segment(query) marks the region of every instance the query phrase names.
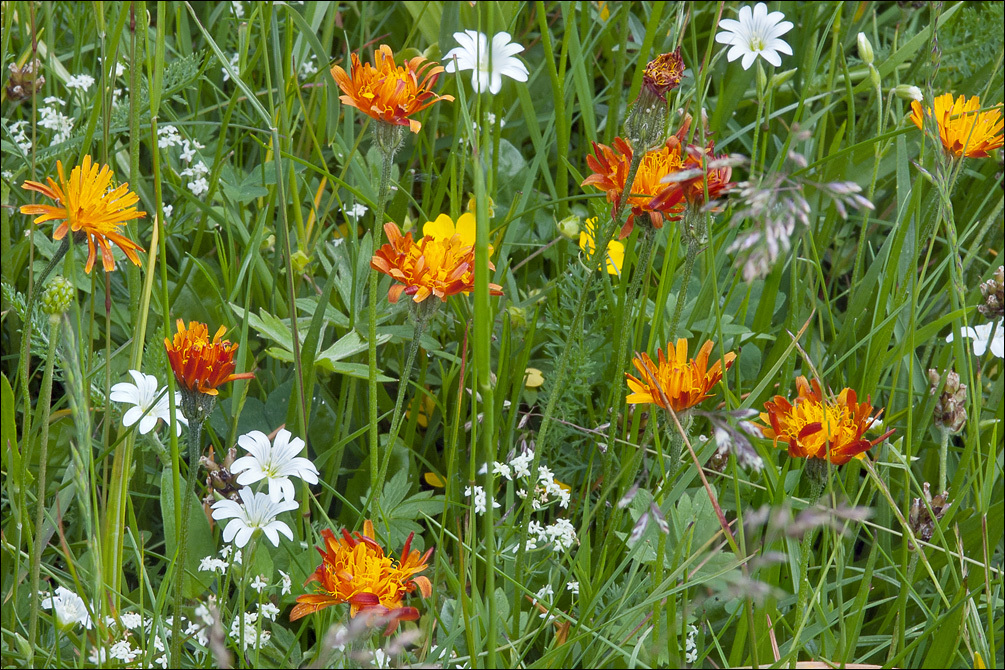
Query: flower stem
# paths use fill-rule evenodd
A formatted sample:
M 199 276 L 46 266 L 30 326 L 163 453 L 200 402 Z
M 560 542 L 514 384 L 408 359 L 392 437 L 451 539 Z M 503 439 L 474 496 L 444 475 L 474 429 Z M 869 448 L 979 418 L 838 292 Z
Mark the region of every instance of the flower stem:
M 699 251 L 702 233 L 692 230 L 693 226 L 701 226 L 702 220 L 702 214 L 693 213 L 689 207 L 684 219 L 684 230 L 683 234 L 686 239 L 687 245 L 686 259 L 682 277 L 682 281 L 670 327 L 669 334 L 671 338 L 675 337 L 686 298 L 688 285 L 693 271 L 695 260 Z
M 382 475 L 380 475 L 377 377 L 376 348 L 376 317 L 378 282 L 378 272 L 371 267 L 369 276 L 368 321 L 368 408 L 370 459 L 370 475 L 371 499 L 379 500 L 379 491 L 382 487 Z M 380 246 L 385 204 L 389 191 L 393 158 L 402 138 L 400 127 L 378 122 L 374 127 L 375 142 L 382 156 L 378 194 L 375 210 L 375 224 L 372 236 L 374 253 Z
M 185 582 L 188 547 L 189 519 L 192 508 L 192 499 L 195 494 L 195 485 L 198 468 L 199 453 L 201 449 L 201 437 L 203 417 L 189 417 L 188 441 L 189 463 L 187 482 L 183 491 L 182 514 L 175 575 L 174 610 L 171 641 L 171 664 L 175 667 L 181 667 L 181 611 L 184 594 L 183 587 Z M 175 500 L 176 505 L 180 502 Z
M 948 445 L 950 431 L 945 427 L 940 427 L 939 468 L 939 480 L 938 491 L 946 491 L 947 467 Z
M 38 491 L 36 497 L 36 509 L 31 570 L 31 602 L 28 644 L 30 650 L 34 650 L 37 630 L 39 599 L 38 599 L 41 556 L 43 548 L 43 539 L 42 526 L 44 522 L 45 499 L 47 478 L 47 448 L 53 371 L 55 358 L 55 347 L 58 334 L 59 315 L 50 315 L 50 326 L 48 350 L 38 404 L 39 404 L 41 430 L 38 479 Z

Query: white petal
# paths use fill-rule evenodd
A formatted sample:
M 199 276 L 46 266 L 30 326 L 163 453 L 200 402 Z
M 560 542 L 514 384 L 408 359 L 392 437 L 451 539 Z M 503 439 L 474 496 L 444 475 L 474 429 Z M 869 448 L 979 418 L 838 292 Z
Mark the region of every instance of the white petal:
M 771 50 L 780 52 L 789 55 L 793 54 L 791 47 L 784 40 L 776 39 L 768 43 L 767 48 Z
M 765 50 L 760 52 L 760 55 L 768 62 L 772 65 L 776 67 L 780 66 L 781 62 L 780 56 L 776 52 L 772 50 Z
M 274 546 L 278 547 L 279 543 L 279 537 L 274 527 L 273 529 L 273 524 L 268 525 L 261 528 L 269 540 Z
M 126 403 L 138 404 L 139 390 L 135 385 L 125 382 L 114 384 L 111 388 L 109 397 L 111 401 Z
M 743 55 L 741 63 L 744 70 L 747 70 L 753 63 L 756 60 L 757 54 L 751 51 L 746 51 Z
M 140 434 L 147 434 L 157 426 L 158 417 L 151 414 L 148 414 L 140 420 L 139 430 Z
M 242 548 L 246 545 L 253 535 L 254 529 L 244 526 L 238 531 L 235 543 L 237 547 Z
M 135 406 L 126 411 L 126 412 L 123 416 L 123 425 L 127 427 L 131 426 L 137 422 L 143 414 L 143 410 L 140 406 Z
M 232 520 L 224 528 L 222 537 L 225 542 L 231 542 L 239 530 L 245 527 L 242 521 Z
M 249 469 L 256 468 L 261 471 L 261 465 L 259 461 L 252 456 L 242 456 L 233 462 L 230 468 L 230 473 L 235 474 Z M 246 485 L 243 482 L 242 485 Z M 257 479 L 253 481 L 258 481 Z

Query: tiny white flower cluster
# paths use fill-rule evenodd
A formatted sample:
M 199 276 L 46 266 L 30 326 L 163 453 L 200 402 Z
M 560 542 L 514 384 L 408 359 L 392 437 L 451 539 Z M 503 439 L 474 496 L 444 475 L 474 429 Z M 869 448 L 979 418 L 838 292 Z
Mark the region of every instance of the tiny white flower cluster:
M 229 63 L 230 67 L 234 70 L 237 75 L 240 76 L 240 67 L 239 69 L 240 54 L 235 52 L 231 57 Z M 223 81 L 226 82 L 230 80 L 230 74 L 227 68 L 220 68 L 223 75 Z
M 344 210 L 347 217 L 353 220 L 354 222 L 359 220 L 369 209 L 361 203 L 357 203 L 351 207 Z
M 230 638 L 235 642 L 241 641 L 242 625 L 243 627 L 244 641 L 244 648 L 246 649 L 250 646 L 257 649 L 267 644 L 271 638 L 271 632 L 266 630 L 259 631 L 259 624 L 258 626 L 259 612 L 249 612 L 240 614 L 232 623 L 229 633 Z
M 29 153 L 32 147 L 32 143 L 26 132 L 28 128 L 28 121 L 24 120 L 20 120 L 12 123 L 9 128 L 10 136 L 12 140 L 25 154 Z
M 298 69 L 298 76 L 300 80 L 304 80 L 312 76 L 318 72 L 318 68 L 316 62 L 316 57 L 312 52 L 307 59 L 302 61 Z
M 187 185 L 188 189 L 198 198 L 208 192 L 209 186 L 206 176 L 211 171 L 201 159 L 199 162 L 183 170 L 179 175 L 193 178 Z
M 689 624 L 687 637 L 685 643 L 685 662 L 690 664 L 697 662 L 698 652 L 695 640 L 698 631 L 697 627 L 692 624 Z
M 44 100 L 45 105 L 38 110 L 39 114 L 38 125 L 52 131 L 51 144 L 58 144 L 66 141 L 70 136 L 73 130 L 75 120 L 65 115 L 60 109 L 67 103 L 56 96 L 48 96 Z
M 477 514 L 481 515 L 485 513 L 487 509 L 487 495 L 483 487 L 478 485 L 466 487 L 464 493 L 465 497 L 473 497 L 474 510 Z M 493 499 L 493 508 L 497 508 L 501 507 L 499 502 Z
M 167 125 L 158 129 L 158 148 L 169 148 L 173 146 L 180 146 L 182 149 L 180 156 L 181 160 L 186 163 L 190 163 L 195 157 L 197 151 L 206 147 L 197 140 L 192 140 L 182 137 L 177 128 L 172 125 Z
M 571 499 L 571 493 L 556 482 L 552 470 L 543 465 L 539 465 L 538 472 L 538 483 L 534 488 L 534 496 L 532 500 L 533 509 L 540 510 L 552 501 L 558 499 L 560 507 L 567 508 Z M 518 478 L 530 478 L 530 467 L 533 461 L 534 454 L 533 450 L 528 450 L 506 463 L 493 462 L 493 473 L 515 482 Z M 525 499 L 528 493 L 528 489 L 519 489 L 516 494 Z
M 526 543 L 526 550 L 530 551 L 538 548 L 540 544 L 545 544 L 552 542 L 556 551 L 567 551 L 573 547 L 578 540 L 574 526 L 569 520 L 563 518 L 557 520 L 552 524 L 546 526 L 532 519 L 528 525 L 528 532 L 529 536 Z
M 77 89 L 85 91 L 95 84 L 95 79 L 93 76 L 86 74 L 79 74 L 77 75 L 73 75 L 66 81 L 66 87 L 70 89 Z

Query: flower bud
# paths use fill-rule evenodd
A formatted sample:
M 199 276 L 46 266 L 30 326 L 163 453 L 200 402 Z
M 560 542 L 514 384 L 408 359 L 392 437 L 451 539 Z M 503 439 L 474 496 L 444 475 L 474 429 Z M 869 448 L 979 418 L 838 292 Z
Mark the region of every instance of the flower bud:
M 966 385 L 960 383 L 959 375 L 954 371 L 950 370 L 947 374 L 942 394 L 938 398 L 933 414 L 933 420 L 937 426 L 954 434 L 961 431 L 967 420 L 966 403 Z M 934 395 L 937 390 L 941 376 L 936 369 L 928 369 L 928 376 L 931 384 L 930 393 Z
M 41 297 L 41 303 L 42 311 L 52 317 L 57 317 L 67 311 L 75 298 L 75 289 L 71 282 L 58 274 L 49 281 Z
M 792 79 L 797 71 L 797 67 L 780 73 L 773 74 L 770 83 L 771 89 L 777 89 Z
M 521 329 L 527 327 L 527 309 L 512 304 L 506 307 L 509 316 L 511 325 L 515 328 Z
M 667 92 L 679 86 L 684 70 L 684 66 L 679 47 L 675 52 L 661 55 L 648 63 L 644 73 L 642 88 L 625 122 L 625 134 L 635 151 L 646 152 L 662 144 L 668 123 Z
M 558 222 L 558 229 L 561 235 L 570 240 L 576 241 L 578 239 L 580 230 L 580 217 L 575 215 L 571 215 Z
M 309 257 L 301 249 L 292 254 L 291 258 L 291 262 L 294 272 L 298 274 L 303 273 L 310 261 Z
M 871 82 L 876 89 L 880 89 L 881 85 L 881 77 L 879 72 L 877 68 L 870 64 L 869 67 L 869 73 Z
M 868 65 L 872 65 L 874 61 L 874 51 L 870 42 L 864 32 L 859 32 L 857 36 L 858 50 L 860 58 Z
M 902 84 L 897 86 L 893 89 L 896 96 L 902 100 L 922 102 L 924 98 L 921 90 L 919 87 L 911 85 Z
M 999 266 L 992 278 L 987 281 L 980 284 L 980 288 L 984 299 L 984 304 L 978 306 L 979 312 L 989 319 L 1002 318 L 1005 314 L 1005 266 Z

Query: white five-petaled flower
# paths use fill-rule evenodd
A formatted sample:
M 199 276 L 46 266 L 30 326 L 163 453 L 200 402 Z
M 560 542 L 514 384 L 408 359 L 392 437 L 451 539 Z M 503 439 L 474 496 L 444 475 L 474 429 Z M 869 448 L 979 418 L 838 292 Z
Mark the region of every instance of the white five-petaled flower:
M 214 502 L 212 517 L 217 520 L 230 519 L 223 531 L 223 538 L 225 542 L 233 541 L 239 548 L 243 548 L 257 530 L 261 530 L 275 547 L 279 544 L 279 532 L 283 533 L 288 539 L 293 540 L 293 534 L 287 523 L 275 519 L 279 513 L 296 509 L 298 505 L 295 501 L 273 502 L 266 493 L 252 493 L 249 488 L 242 488 L 239 492 L 243 505 L 227 499 Z
M 64 587 L 58 586 L 54 595 L 45 597 L 40 604 L 44 609 L 53 609 L 58 627 L 62 630 L 69 630 L 80 622 L 89 630 L 92 626 L 92 619 L 88 613 L 85 601 L 75 593 Z
M 466 30 L 453 35 L 459 46 L 449 51 L 444 58 L 444 70 L 449 73 L 472 69 L 472 86 L 477 93 L 487 90 L 494 95 L 501 90 L 503 75 L 522 82 L 528 81 L 528 68 L 515 55 L 525 50 L 522 45 L 511 42 L 511 35 L 507 32 L 496 33 L 489 45 L 486 34 L 473 30 Z
M 724 30 L 716 34 L 715 42 L 732 46 L 727 53 L 727 59 L 731 62 L 742 56 L 741 66 L 746 70 L 752 65 L 757 56 L 761 56 L 769 63 L 777 67 L 781 64 L 780 52 L 792 56 L 792 48 L 780 37 L 794 27 L 792 23 L 784 20 L 784 14 L 780 12 L 768 12 L 765 3 L 757 3 L 751 11 L 750 6 L 745 6 L 740 9 L 738 20 L 722 19 L 718 25 Z
M 269 496 L 273 502 L 294 500 L 295 488 L 289 477 L 298 477 L 310 484 L 318 484 L 318 470 L 308 458 L 296 456 L 306 448 L 305 442 L 299 438 L 291 439 L 291 433 L 283 428 L 277 434 L 274 442 L 270 442 L 267 436 L 259 431 L 252 431 L 238 438 L 239 445 L 248 451 L 249 455 L 236 459 L 229 470 L 234 474 L 240 473 L 237 479 L 238 484 L 246 486 L 264 479 L 268 481 Z
M 973 350 L 975 355 L 982 356 L 989 348 L 993 355 L 999 358 L 1005 358 L 1005 319 L 1001 319 L 997 323 L 993 322 L 963 329 L 961 335 L 965 338 L 973 338 Z M 953 332 L 946 337 L 946 343 L 952 342 L 954 338 Z
M 129 374 L 133 377 L 135 384 L 124 382 L 113 385 L 109 396 L 112 401 L 136 405 L 127 410 L 123 417 L 123 425 L 127 427 L 131 426 L 139 421 L 139 432 L 144 435 L 154 429 L 160 419 L 170 424 L 170 402 L 164 387 L 158 387 L 157 377 L 134 370 L 128 370 Z M 175 401 L 177 424 L 177 434 L 181 434 L 182 424 L 187 426 L 188 422 L 184 417 L 180 408 L 181 400 L 180 393 L 176 392 Z

